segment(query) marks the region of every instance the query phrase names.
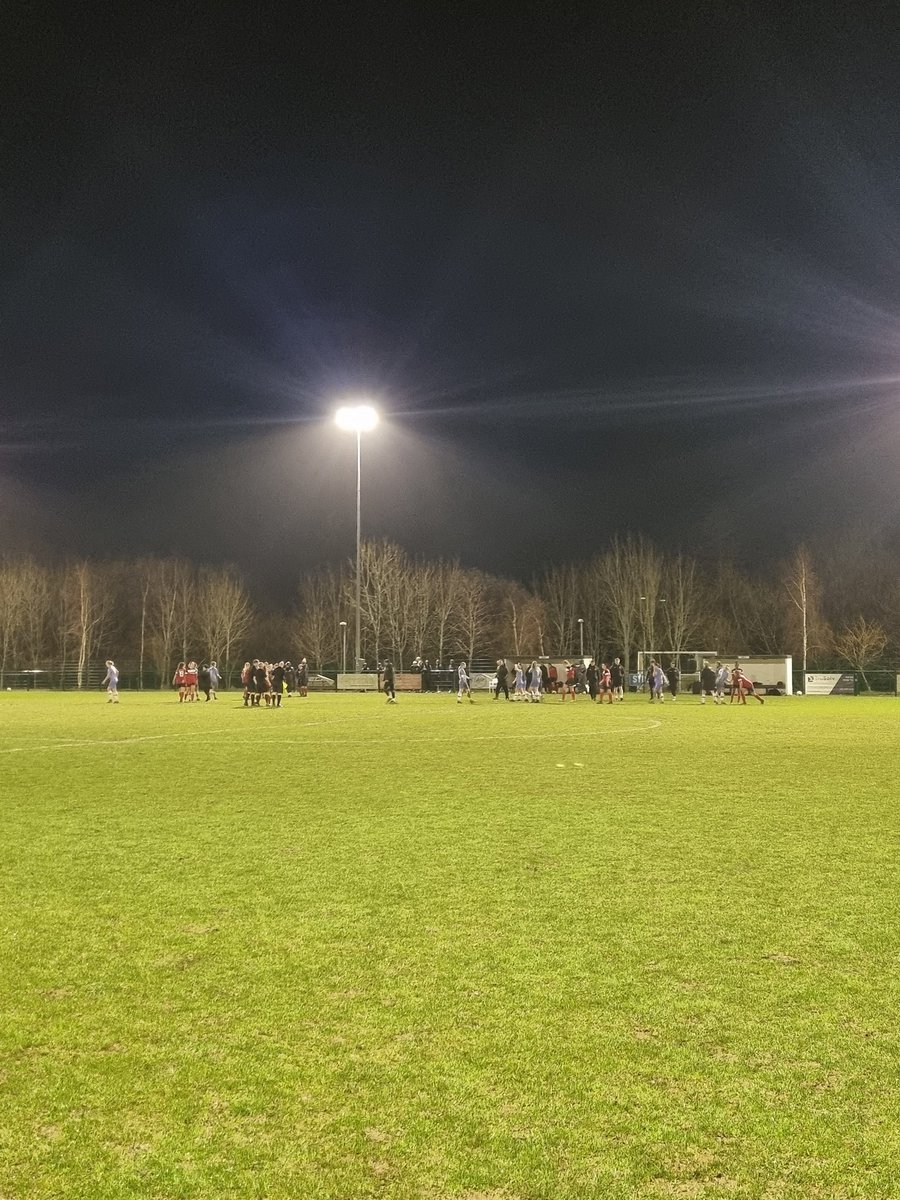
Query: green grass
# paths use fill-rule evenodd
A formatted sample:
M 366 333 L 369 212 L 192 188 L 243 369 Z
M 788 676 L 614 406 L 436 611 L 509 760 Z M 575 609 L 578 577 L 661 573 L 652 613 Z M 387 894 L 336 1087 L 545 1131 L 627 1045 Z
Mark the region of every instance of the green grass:
M 239 1197 L 513 1200 L 656 1197 L 842 1198 L 900 1196 L 898 745 L 900 702 L 890 699 L 801 698 L 719 709 L 686 697 L 657 709 L 637 697 L 614 709 L 547 702 L 539 707 L 403 695 L 395 708 L 372 696 L 312 696 L 274 712 L 244 710 L 235 698 L 181 707 L 170 696 L 126 694 L 117 708 L 98 695 L 0 695 L 0 1196 L 4 1200 Z

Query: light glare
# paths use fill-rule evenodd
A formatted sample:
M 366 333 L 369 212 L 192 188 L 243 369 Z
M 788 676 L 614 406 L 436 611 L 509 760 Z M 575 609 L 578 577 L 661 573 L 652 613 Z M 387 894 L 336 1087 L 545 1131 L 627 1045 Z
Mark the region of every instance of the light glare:
M 368 405 L 345 406 L 339 409 L 335 415 L 336 424 L 343 430 L 358 432 L 370 431 L 376 427 L 379 419 L 376 410 Z

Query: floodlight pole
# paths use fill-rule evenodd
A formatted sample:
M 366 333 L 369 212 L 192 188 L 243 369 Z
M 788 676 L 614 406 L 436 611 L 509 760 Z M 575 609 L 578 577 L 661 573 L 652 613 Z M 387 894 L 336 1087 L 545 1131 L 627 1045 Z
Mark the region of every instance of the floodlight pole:
M 367 405 L 340 408 L 336 415 L 336 421 L 340 428 L 355 432 L 357 442 L 356 469 L 356 575 L 355 598 L 355 651 L 356 669 L 358 669 L 361 658 L 361 435 L 363 431 L 372 429 L 378 424 L 378 416 L 374 409 Z
M 356 430 L 357 452 L 356 520 L 356 578 L 355 601 L 355 670 L 359 670 L 361 646 L 361 530 L 361 430 L 358 426 Z
M 578 618 L 580 647 L 580 655 L 583 660 L 584 657 L 584 622 L 583 618 Z

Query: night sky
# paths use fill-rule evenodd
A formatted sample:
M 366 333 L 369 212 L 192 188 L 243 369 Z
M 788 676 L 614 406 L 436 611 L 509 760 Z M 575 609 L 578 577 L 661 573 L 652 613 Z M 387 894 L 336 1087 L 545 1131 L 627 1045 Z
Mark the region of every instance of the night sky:
M 302 571 L 353 553 L 355 445 L 330 419 L 345 397 L 370 397 L 386 420 L 364 443 L 363 533 L 527 580 L 547 562 L 593 554 L 616 532 L 642 531 L 663 547 L 764 567 L 805 539 L 823 548 L 858 529 L 895 535 L 900 509 L 900 24 L 895 5 L 687 5 L 565 5 L 478 5 L 123 8 L 23 6 L 6 9 L 0 178 L 0 551 L 111 556 L 178 552 L 209 562 L 235 561 L 280 601 Z

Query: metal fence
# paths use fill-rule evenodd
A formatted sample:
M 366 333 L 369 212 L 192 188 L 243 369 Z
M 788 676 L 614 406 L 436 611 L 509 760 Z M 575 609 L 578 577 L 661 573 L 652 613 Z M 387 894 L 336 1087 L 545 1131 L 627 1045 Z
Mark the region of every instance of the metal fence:
M 78 688 L 78 673 L 76 667 L 57 667 L 48 668 L 8 671 L 3 674 L 3 686 L 8 690 L 73 690 Z M 101 666 L 89 664 L 82 673 L 82 688 L 86 690 L 98 687 L 106 672 L 105 664 Z
M 78 690 L 79 684 L 77 667 L 55 665 L 34 669 L 6 671 L 3 676 L 3 686 L 8 690 Z M 159 690 L 160 678 L 157 672 L 145 671 L 142 678 L 138 672 L 120 671 L 119 688 L 125 690 L 139 690 L 143 683 L 143 690 Z M 82 671 L 81 690 L 97 690 L 106 673 L 105 663 L 91 663 Z M 162 686 L 170 686 L 167 679 Z

